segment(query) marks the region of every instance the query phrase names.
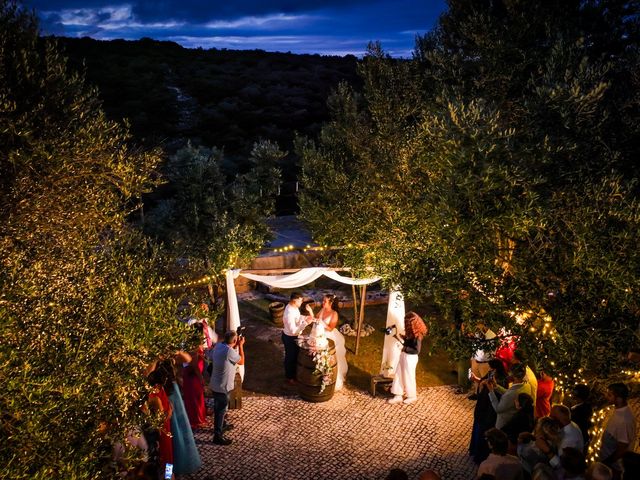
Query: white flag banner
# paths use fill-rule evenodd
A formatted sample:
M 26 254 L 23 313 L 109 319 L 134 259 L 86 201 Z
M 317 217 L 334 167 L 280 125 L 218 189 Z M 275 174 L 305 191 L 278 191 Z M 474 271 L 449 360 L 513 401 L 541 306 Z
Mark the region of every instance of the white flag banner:
M 394 334 L 404 334 L 404 325 L 405 307 L 404 298 L 401 292 L 397 290 L 392 290 L 389 295 L 389 299 L 386 323 L 387 328 L 393 329 L 389 335 L 385 335 L 382 361 L 381 365 L 380 374 L 386 377 L 392 377 L 395 373 L 399 361 L 402 348 L 402 344 L 394 337 Z

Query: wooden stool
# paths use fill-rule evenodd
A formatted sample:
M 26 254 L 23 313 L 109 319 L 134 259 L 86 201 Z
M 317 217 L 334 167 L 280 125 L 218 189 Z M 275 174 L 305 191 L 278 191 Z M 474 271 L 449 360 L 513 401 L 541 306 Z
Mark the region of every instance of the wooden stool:
M 393 378 L 383 377 L 385 376 L 380 375 L 376 375 L 371 377 L 370 384 L 370 391 L 373 397 L 377 396 L 376 395 L 376 389 L 377 385 L 381 384 L 382 385 L 389 385 L 393 382 Z

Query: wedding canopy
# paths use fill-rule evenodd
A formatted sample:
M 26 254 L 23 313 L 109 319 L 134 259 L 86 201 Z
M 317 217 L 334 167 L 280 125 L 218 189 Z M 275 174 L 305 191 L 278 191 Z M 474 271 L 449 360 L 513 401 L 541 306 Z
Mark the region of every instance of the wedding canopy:
M 228 318 L 227 329 L 236 330 L 240 325 L 239 311 L 234 281 L 239 276 L 277 288 L 296 288 L 310 283 L 322 276 L 327 277 L 335 281 L 349 285 L 360 286 L 371 284 L 379 281 L 381 277 L 376 277 L 361 279 L 356 279 L 340 275 L 333 269 L 326 267 L 308 267 L 288 275 L 259 275 L 247 272 L 243 273 L 241 269 L 227 270 L 226 276 Z M 387 327 L 395 325 L 400 333 L 404 333 L 404 319 L 405 309 L 403 295 L 398 291 L 390 291 L 386 323 Z M 390 335 L 386 335 L 383 351 L 380 373 L 388 376 L 394 373 L 399 359 L 401 348 L 401 344 Z

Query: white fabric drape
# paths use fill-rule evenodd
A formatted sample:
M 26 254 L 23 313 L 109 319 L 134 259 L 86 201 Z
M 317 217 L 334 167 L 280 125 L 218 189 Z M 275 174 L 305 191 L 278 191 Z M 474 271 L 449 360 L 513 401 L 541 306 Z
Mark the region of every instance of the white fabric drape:
M 380 374 L 386 377 L 391 377 L 395 375 L 402 348 L 402 344 L 393 335 L 385 335 L 384 341 L 383 356 L 381 365 Z M 392 290 L 389 294 L 389 298 L 386 323 L 386 327 L 396 326 L 396 330 L 392 333 L 404 334 L 404 324 L 405 308 L 404 299 L 402 293 L 396 290 Z
M 335 281 L 346 284 L 359 286 L 371 284 L 379 281 L 380 277 L 356 279 L 340 275 L 332 269 L 325 267 L 308 267 L 288 275 L 259 275 L 248 273 L 244 273 L 239 269 L 227 270 L 226 275 L 228 317 L 226 326 L 230 330 L 236 330 L 240 325 L 240 319 L 234 280 L 240 276 L 278 288 L 296 288 L 312 282 L 323 275 Z M 398 291 L 391 291 L 389 297 L 386 326 L 396 325 L 400 334 L 404 332 L 404 317 L 405 311 L 403 295 Z M 400 343 L 391 336 L 387 335 L 385 339 L 381 369 L 381 373 L 386 376 L 393 376 L 399 360 L 401 348 Z

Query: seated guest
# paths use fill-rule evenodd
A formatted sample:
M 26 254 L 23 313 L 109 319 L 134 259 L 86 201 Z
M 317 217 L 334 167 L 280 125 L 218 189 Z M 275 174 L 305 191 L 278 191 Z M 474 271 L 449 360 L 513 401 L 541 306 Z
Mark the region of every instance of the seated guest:
M 553 378 L 549 375 L 549 371 L 546 369 L 540 369 L 536 395 L 535 410 L 535 418 L 537 419 L 545 416 L 549 416 L 551 409 L 550 401 L 553 394 L 554 384 Z
M 589 431 L 592 425 L 591 419 L 593 411 L 591 403 L 589 402 L 590 390 L 588 386 L 583 384 L 579 384 L 574 387 L 571 395 L 576 399 L 577 403 L 571 407 L 571 415 L 572 421 L 578 425 L 583 435 L 584 445 L 587 446 L 589 442 Z
M 490 474 L 502 480 L 520 480 L 524 479 L 522 467 L 517 457 L 507 454 L 508 444 L 508 439 L 505 433 L 495 427 L 486 432 L 486 438 L 491 450 L 489 457 L 483 462 L 479 466 L 476 478 L 479 479 L 485 474 Z

